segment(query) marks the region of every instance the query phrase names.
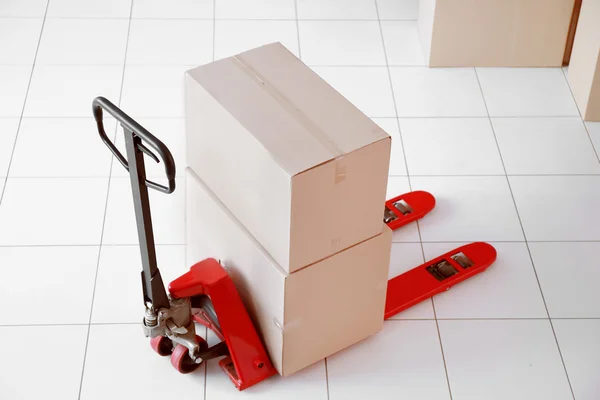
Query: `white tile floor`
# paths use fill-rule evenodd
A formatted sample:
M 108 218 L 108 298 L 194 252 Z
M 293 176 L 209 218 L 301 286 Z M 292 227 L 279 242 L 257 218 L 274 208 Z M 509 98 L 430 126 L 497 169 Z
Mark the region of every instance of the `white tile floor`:
M 0 399 L 119 399 L 132 398 L 229 399 L 253 397 L 270 399 L 551 400 L 599 400 L 600 318 L 596 263 L 600 257 L 600 161 L 600 123 L 582 123 L 562 68 L 530 69 L 475 68 L 433 69 L 425 68 L 416 31 L 417 0 L 169 0 L 0 0 L 0 303 L 4 305 L 0 331 Z M 183 377 L 151 351 L 137 322 L 141 315 L 137 240 L 127 178 L 98 139 L 91 113 L 92 97 L 104 94 L 170 145 L 182 172 L 184 149 L 182 72 L 191 67 L 274 40 L 279 40 L 394 137 L 388 192 L 390 196 L 417 188 L 435 193 L 438 207 L 425 219 L 394 234 L 390 277 L 463 243 L 476 240 L 490 241 L 498 250 L 498 262 L 484 274 L 394 317 L 382 332 L 291 377 L 272 379 L 239 394 L 214 364 Z M 159 258 L 166 281 L 184 272 L 184 198 L 181 186 L 173 196 L 152 194 Z M 114 123 L 107 123 L 109 135 L 115 136 Z

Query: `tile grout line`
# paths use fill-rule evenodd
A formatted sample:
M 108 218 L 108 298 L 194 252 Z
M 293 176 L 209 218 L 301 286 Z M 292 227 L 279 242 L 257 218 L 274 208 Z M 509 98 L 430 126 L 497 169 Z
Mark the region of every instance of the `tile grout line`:
M 318 22 L 377 22 L 377 19 L 370 19 L 348 18 L 339 19 L 331 18 L 302 18 L 301 21 Z M 123 17 L 111 16 L 107 17 L 87 16 L 53 16 L 48 19 L 66 19 L 103 20 L 127 20 L 129 17 Z M 193 20 L 208 21 L 212 19 L 212 17 L 136 17 L 132 20 L 156 20 L 160 21 L 165 20 Z M 242 17 L 234 18 L 224 17 L 222 18 L 216 18 L 217 20 L 228 21 L 294 21 L 294 18 L 240 18 Z M 0 19 L 40 19 L 43 17 L 29 16 L 0 16 Z M 386 18 L 381 21 L 413 22 L 416 22 L 418 19 L 402 18 Z
M 209 21 L 214 17 L 136 17 L 131 20 L 156 20 L 160 21 L 167 20 L 188 20 Z M 130 18 L 126 17 L 118 17 L 114 16 L 110 17 L 82 16 L 53 16 L 48 19 L 72 19 L 95 20 L 126 20 Z M 347 19 L 307 18 L 298 20 L 313 22 L 377 22 L 377 19 Z M 214 18 L 214 19 L 222 21 L 293 21 L 296 19 L 290 18 Z M 0 20 L 3 19 L 42 19 L 42 17 L 30 16 L 0 16 Z M 411 22 L 416 22 L 418 19 L 402 18 L 386 18 L 381 21 Z
M 78 396 L 78 400 L 80 400 L 82 392 L 85 373 L 85 368 L 87 359 L 87 355 L 92 324 L 92 320 L 96 289 L 103 244 L 103 239 L 109 201 L 110 195 L 110 187 L 114 162 L 114 157 L 111 157 L 111 161 L 110 166 L 107 187 L 106 199 L 104 207 L 102 226 L 100 233 L 100 241 L 98 249 L 98 254 L 92 294 L 86 339 L 84 350 L 84 355 L 79 386 Z M 120 106 L 123 92 L 127 62 L 127 56 L 132 19 L 132 14 L 134 1 L 132 0 L 130 7 L 130 13 L 128 23 L 128 28 L 126 41 L 125 52 L 123 63 L 120 89 L 118 102 L 118 106 Z M 113 142 L 116 141 L 118 130 L 118 122 L 115 123 L 113 138 Z
M 389 66 L 383 31 L 379 17 L 379 12 L 377 2 L 376 0 L 373 0 L 378 18 L 379 27 L 380 35 L 381 40 L 383 49 L 384 57 L 386 63 L 385 67 L 387 71 L 388 79 L 389 84 L 392 96 L 393 104 L 395 112 L 395 116 L 389 118 L 395 118 L 397 126 L 399 133 L 400 144 L 401 144 L 405 167 L 407 172 L 407 176 L 409 181 L 409 189 L 412 190 L 408 165 L 405 148 L 403 141 L 402 134 L 400 126 L 396 100 L 394 90 L 393 83 Z
M 434 315 L 434 319 L 436 327 L 440 348 L 442 359 L 444 366 L 446 380 L 449 393 L 450 397 L 450 400 L 454 399 L 453 398 L 451 386 L 445 353 L 443 348 L 443 344 L 442 337 L 436 310 L 434 301 L 432 296 L 431 302 Z
M 25 244 L 17 245 L 13 244 L 5 245 L 0 244 L 0 248 L 21 248 L 54 247 L 100 247 L 100 244 Z M 444 244 L 463 243 L 466 241 L 475 241 L 475 239 L 467 239 L 465 240 L 448 240 L 426 241 L 403 241 L 391 242 L 395 244 Z M 600 240 L 551 240 L 543 241 L 531 240 L 527 243 L 600 243 Z M 139 247 L 139 243 L 103 243 L 101 247 Z M 157 243 L 156 247 L 181 247 L 187 245 L 184 243 Z M 525 244 L 526 240 L 489 240 L 490 242 L 499 243 L 512 243 Z
M 208 373 L 208 369 L 207 362 L 203 362 L 204 366 L 204 395 L 203 399 L 205 400 L 207 396 L 207 385 Z M 206 327 L 204 328 L 205 332 L 205 336 L 204 336 L 207 342 L 208 342 L 208 327 Z
M 512 321 L 518 321 L 541 320 L 600 320 L 600 316 L 598 317 L 556 317 L 552 318 L 546 317 L 507 317 L 487 318 L 483 317 L 467 318 L 438 318 L 439 321 L 499 321 L 503 320 Z M 429 318 L 405 318 L 391 319 L 391 318 L 385 321 L 432 321 L 435 319 Z
M 544 317 L 518 317 L 512 318 L 508 317 L 490 318 L 478 318 L 438 318 L 438 321 L 529 321 L 533 320 L 540 321 L 552 320 L 567 321 L 596 321 L 600 320 L 600 317 L 556 317 L 552 318 Z M 31 323 L 27 324 L 0 324 L 0 328 L 23 327 L 45 327 L 68 326 L 88 326 L 88 323 Z M 410 321 L 435 321 L 434 318 L 391 318 L 386 320 L 386 323 L 396 323 Z M 140 325 L 140 321 L 136 322 L 92 322 L 90 326 L 125 325 Z
M 578 115 L 566 115 L 546 116 L 542 115 L 524 116 L 515 115 L 490 117 L 484 116 L 404 116 L 400 117 L 396 115 L 386 115 L 382 116 L 366 116 L 371 119 L 471 119 L 570 119 L 575 119 L 582 120 Z M 184 67 L 194 68 L 196 65 L 179 63 L 173 64 L 162 64 L 144 63 L 140 64 L 134 63 L 128 63 L 127 66 L 157 68 Z M 58 67 L 63 66 L 88 67 L 110 67 L 121 66 L 121 64 L 72 64 L 59 63 L 55 64 L 42 64 L 45 66 Z M 27 116 L 28 119 L 75 119 L 92 118 L 94 117 L 76 116 Z M 148 115 L 134 115 L 134 117 L 148 119 L 182 119 L 185 117 L 179 116 L 158 116 L 146 114 Z M 312 68 L 343 68 L 347 67 L 356 68 L 370 68 L 373 66 L 359 66 L 341 65 L 337 66 L 325 65 L 306 65 Z M 0 64 L 0 66 L 9 67 L 25 67 L 30 64 Z M 18 116 L 0 116 L 0 119 L 13 119 L 18 118 Z M 376 66 L 373 68 L 386 68 L 386 66 Z M 398 68 L 402 66 L 391 66 L 389 67 Z
M 91 325 L 86 322 L 87 323 L 43 323 L 21 324 L 0 324 L 0 328 L 7 327 L 43 327 L 66 326 L 85 326 Z M 119 325 L 140 325 L 140 321 L 136 322 L 94 322 L 90 324 L 93 326 Z
M 23 244 L 21 245 L 0 245 L 0 248 L 25 248 L 29 247 L 33 248 L 40 247 L 100 247 L 100 244 Z M 103 243 L 101 247 L 139 247 L 139 243 Z M 159 243 L 154 246 L 161 247 L 182 247 L 186 245 L 185 243 Z
M 536 279 L 538 286 L 546 311 L 551 329 L 554 336 L 557 348 L 567 380 L 573 400 L 575 400 L 575 396 L 569 375 L 555 330 L 549 311 L 535 264 L 530 248 L 517 204 L 506 168 L 500 147 L 488 108 L 482 86 L 477 72 L 477 68 L 473 68 L 488 117 L 489 123 L 496 142 L 497 149 L 505 174 L 506 180 L 513 202 L 525 241 L 525 243 Z
M 295 18 L 296 27 L 297 35 L 298 53 L 298 57 L 301 61 L 302 59 L 301 55 L 300 36 L 299 22 L 298 15 L 298 7 L 297 0 L 294 0 Z
M 20 116 L 11 152 L 5 177 L 0 195 L 0 206 L 3 200 L 10 174 L 10 171 L 15 152 L 22 123 L 29 93 L 36 64 L 36 62 L 42 39 L 47 16 L 50 0 L 46 0 L 46 7 L 40 30 L 39 37 L 33 61 L 31 65 L 31 69 L 27 87 L 26 89 Z
M 440 175 L 436 174 L 428 175 L 419 174 L 403 175 L 394 174 L 387 176 L 391 178 L 412 178 L 416 177 L 421 178 L 474 178 L 507 177 L 599 177 L 600 173 L 592 173 L 586 174 L 578 173 L 576 174 L 510 174 L 506 175 L 502 174 L 483 174 L 479 175 L 471 174 L 456 174 Z M 59 175 L 48 176 L 38 175 L 11 175 L 10 179 L 85 179 L 89 180 L 94 179 L 98 180 L 108 178 L 108 175 Z M 152 178 L 162 178 L 162 175 L 147 174 L 147 177 Z M 116 175 L 112 178 L 119 179 L 128 179 L 127 176 Z M 176 178 L 182 179 L 186 176 L 182 174 L 177 174 Z M 7 176 L 0 175 L 0 177 L 9 177 Z
M 212 5 L 213 3 L 213 9 L 212 22 L 213 28 L 212 47 L 212 58 L 213 62 L 215 61 L 215 57 L 216 51 L 215 52 L 216 36 L 216 0 L 213 0 Z
M 571 87 L 567 76 L 563 68 L 560 69 L 569 89 L 569 91 L 578 111 L 579 117 L 583 125 L 588 137 L 588 139 L 590 143 L 598 161 L 600 164 L 600 157 L 597 151 L 590 134 L 586 123 L 581 112 L 577 103 Z
M 426 175 L 422 174 L 400 175 L 396 174 L 388 175 L 388 177 L 399 178 L 412 178 L 416 177 L 421 178 L 478 178 L 501 177 L 576 177 L 595 177 L 600 176 L 600 173 L 590 173 L 586 174 L 582 173 L 566 174 L 560 174 L 555 174 L 479 174 L 456 174 L 440 175 L 436 174 Z M 94 179 L 105 179 L 109 177 L 108 175 L 59 175 L 48 176 L 38 175 L 11 175 L 10 179 Z M 129 179 L 126 175 L 116 175 L 112 178 L 119 179 Z M 161 178 L 162 175 L 147 174 L 147 177 L 154 178 Z M 184 178 L 186 175 L 180 174 L 175 176 L 178 178 Z M 1 177 L 8 177 L 6 176 L 0 176 Z
M 578 119 L 580 118 L 576 115 L 507 115 L 490 117 L 488 116 L 470 116 L 466 115 L 458 116 L 454 115 L 442 116 L 427 115 L 425 116 L 404 116 L 400 117 L 390 116 L 372 116 L 369 118 L 384 119 L 398 118 L 401 119 Z M 342 66 L 329 66 L 311 65 L 311 67 L 344 67 Z M 396 68 L 407 67 L 405 66 L 396 66 L 392 65 L 390 67 Z M 353 67 L 368 67 L 366 66 L 350 66 Z M 375 66 L 375 68 L 379 68 L 382 66 Z M 423 66 L 424 69 L 429 67 Z M 435 69 L 441 69 L 440 67 Z
M 59 67 L 93 68 L 121 67 L 122 63 L 74 63 L 58 62 L 56 63 L 43 63 L 42 66 L 54 68 Z M 159 69 L 157 68 L 197 67 L 197 65 L 186 63 L 166 63 L 144 62 L 146 63 L 138 62 L 131 62 L 126 65 L 128 66 L 154 68 Z M 74 115 L 60 116 L 47 115 L 43 116 L 29 116 L 26 118 L 37 118 L 42 119 L 63 118 L 67 119 L 72 118 L 88 118 L 80 115 Z M 179 116 L 160 116 L 150 115 L 133 115 L 134 117 L 145 118 L 184 118 Z M 30 64 L 4 64 L 0 63 L 0 66 L 9 67 L 25 67 Z M 5 116 L 0 116 L 0 118 L 15 118 L 17 117 Z
M 328 366 L 327 357 L 325 357 L 324 361 L 325 369 L 326 385 L 327 399 L 329 400 L 330 398 L 329 378 L 328 370 Z
M 589 176 L 600 176 L 600 173 L 588 173 L 558 174 L 541 173 L 539 174 L 451 174 L 443 175 L 433 174 L 429 175 L 419 174 L 411 174 L 410 177 L 431 178 L 459 178 L 463 177 L 468 178 L 491 177 L 557 177 Z M 408 175 L 389 175 L 389 177 L 408 177 Z
M 399 137 L 403 155 L 407 176 L 410 191 L 412 191 L 412 185 L 410 172 L 406 155 L 406 150 L 403 141 L 402 130 L 400 126 L 400 121 L 395 94 L 387 52 L 381 19 L 380 18 L 377 0 L 373 0 L 375 6 L 384 55 L 386 66 L 392 97 L 397 127 L 399 132 Z M 432 306 L 438 337 L 444 368 L 449 397 L 450 395 L 450 400 L 453 399 L 445 355 L 435 308 L 433 298 L 429 299 Z M 416 224 L 419 237 L 419 242 L 421 249 L 422 259 L 426 260 L 421 231 L 419 221 L 416 221 Z

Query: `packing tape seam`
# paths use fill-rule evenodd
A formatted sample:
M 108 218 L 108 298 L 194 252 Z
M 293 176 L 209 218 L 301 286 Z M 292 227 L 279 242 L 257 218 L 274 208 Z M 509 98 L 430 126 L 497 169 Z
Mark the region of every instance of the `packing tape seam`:
M 238 67 L 256 81 L 260 83 L 273 98 L 298 122 L 306 128 L 318 142 L 322 145 L 331 153 L 335 160 L 335 184 L 343 181 L 346 176 L 346 168 L 344 155 L 335 142 L 330 139 L 320 127 L 316 124 L 301 110 L 294 106 L 290 100 L 270 84 L 270 82 L 261 75 L 238 55 L 232 57 Z

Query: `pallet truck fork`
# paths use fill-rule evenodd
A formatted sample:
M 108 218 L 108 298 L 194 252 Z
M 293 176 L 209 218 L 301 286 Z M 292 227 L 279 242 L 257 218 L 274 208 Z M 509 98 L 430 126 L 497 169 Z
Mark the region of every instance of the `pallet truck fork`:
M 189 271 L 169 284 L 167 294 L 157 263 L 149 201 L 148 187 L 170 195 L 175 189 L 175 162 L 169 150 L 162 142 L 104 97 L 95 97 L 92 106 L 100 138 L 130 175 L 142 263 L 141 277 L 145 312 L 142 322 L 145 336 L 150 338 L 151 347 L 161 356 L 170 356 L 172 366 L 181 373 L 189 373 L 197 369 L 203 361 L 220 358 L 219 365 L 239 390 L 243 390 L 277 373 L 253 324 L 231 278 L 216 259 L 210 258 L 194 264 Z M 456 284 L 484 270 L 495 261 L 496 253 L 493 247 L 485 243 L 474 243 L 458 248 L 388 281 L 385 315 L 385 319 Z M 411 192 L 385 202 L 383 221 L 394 230 L 423 217 L 436 206 L 434 197 L 427 192 Z M 103 123 L 103 110 L 113 116 L 123 128 L 127 158 L 123 156 L 106 135 Z M 158 163 L 162 161 L 167 179 L 166 186 L 146 179 L 144 153 Z M 196 332 L 195 323 L 201 324 L 212 330 L 221 341 L 211 347 Z
M 457 248 L 393 278 L 388 281 L 384 319 L 387 319 L 435 295 L 448 290 L 453 286 L 487 269 L 496 259 L 497 253 L 493 246 L 482 242 L 475 242 Z M 393 230 L 397 230 L 403 226 L 422 218 L 435 207 L 435 198 L 427 192 L 421 191 L 413 191 L 386 201 L 384 212 L 384 222 Z

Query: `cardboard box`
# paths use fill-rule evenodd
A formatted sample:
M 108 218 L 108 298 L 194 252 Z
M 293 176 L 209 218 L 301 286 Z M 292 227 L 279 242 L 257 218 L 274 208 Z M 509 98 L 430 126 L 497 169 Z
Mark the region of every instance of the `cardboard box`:
M 187 163 L 265 248 L 286 272 L 292 272 L 378 234 L 381 230 L 382 212 L 386 192 L 391 140 L 387 134 L 278 42 L 187 71 L 185 79 Z
M 391 230 L 381 222 L 379 234 L 304 269 L 288 275 L 197 176 L 188 167 L 186 171 L 187 213 L 187 263 L 191 265 L 205 258 L 212 257 L 220 260 L 231 276 L 264 342 L 274 366 L 281 375 L 288 376 L 377 332 L 382 328 L 391 248 Z
M 600 121 L 600 0 L 584 0 L 582 4 L 568 71 L 568 79 L 577 104 L 584 120 L 589 121 Z
M 419 0 L 418 27 L 422 45 L 428 65 L 432 67 L 469 67 L 476 66 L 503 67 L 533 67 L 562 66 L 563 59 L 575 0 Z

